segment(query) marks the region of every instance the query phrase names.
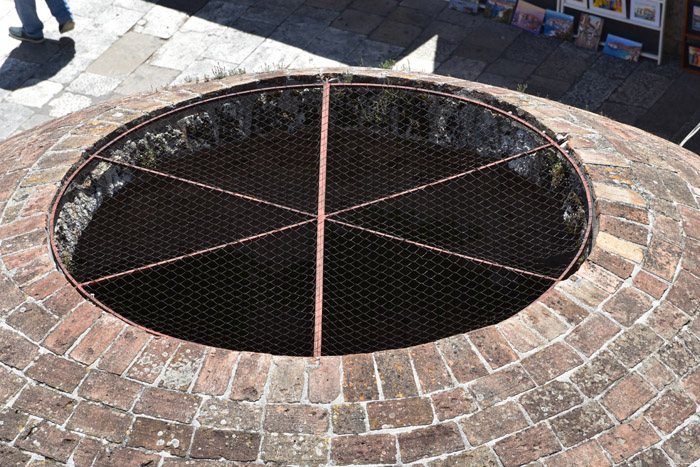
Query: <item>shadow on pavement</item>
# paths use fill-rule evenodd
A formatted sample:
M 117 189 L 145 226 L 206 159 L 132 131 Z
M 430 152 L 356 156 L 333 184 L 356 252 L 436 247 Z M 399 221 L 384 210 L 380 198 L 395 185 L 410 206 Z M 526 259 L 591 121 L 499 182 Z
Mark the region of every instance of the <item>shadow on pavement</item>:
M 38 81 L 49 79 L 66 66 L 75 56 L 75 42 L 67 37 L 63 37 L 59 40 L 47 39 L 42 43 L 36 44 L 21 41 L 0 66 L 0 89 L 12 91 L 28 86 Z

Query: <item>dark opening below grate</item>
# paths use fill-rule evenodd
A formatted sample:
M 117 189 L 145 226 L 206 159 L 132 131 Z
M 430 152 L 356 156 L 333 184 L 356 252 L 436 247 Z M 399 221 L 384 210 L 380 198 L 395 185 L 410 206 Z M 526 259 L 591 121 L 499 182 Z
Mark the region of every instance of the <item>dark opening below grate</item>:
M 54 249 L 77 286 L 105 307 L 146 328 L 186 340 L 225 348 L 288 355 L 338 355 L 404 347 L 423 343 L 499 322 L 526 306 L 572 270 L 588 234 L 589 198 L 579 171 L 548 137 L 524 122 L 484 104 L 431 91 L 394 87 L 334 83 L 262 90 L 221 97 L 160 116 L 119 137 L 90 158 L 72 177 L 61 195 L 53 222 Z

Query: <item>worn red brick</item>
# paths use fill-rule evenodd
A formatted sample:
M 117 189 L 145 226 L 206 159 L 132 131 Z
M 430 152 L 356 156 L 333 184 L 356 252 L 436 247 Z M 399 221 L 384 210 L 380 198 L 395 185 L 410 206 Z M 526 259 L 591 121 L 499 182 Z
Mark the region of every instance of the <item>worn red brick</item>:
M 261 397 L 268 373 L 271 361 L 271 355 L 265 354 L 243 352 L 240 357 L 233 383 L 230 398 L 234 400 L 241 400 L 256 401 Z
M 111 406 L 125 411 L 130 409 L 143 388 L 141 384 L 135 382 L 106 372 L 92 370 L 80 386 L 79 393 L 80 396 L 97 402 L 101 402 Z
M 635 276 L 633 280 L 633 286 L 657 299 L 661 297 L 668 287 L 668 284 L 644 271 L 639 271 Z
M 30 455 L 24 453 L 20 450 L 11 446 L 7 445 L 0 444 L 0 459 L 3 459 L 5 463 L 9 466 L 14 467 L 22 467 L 26 465 L 31 459 Z
M 557 289 L 552 289 L 544 296 L 539 301 L 548 307 L 572 325 L 576 325 L 585 319 L 590 314 L 587 310 L 576 303 Z
M 428 463 L 428 467 L 497 467 L 501 465 L 491 450 L 486 445 L 475 449 L 473 448 L 458 454 L 446 456 L 444 459 L 440 459 L 434 460 Z
M 23 292 L 37 300 L 42 300 L 66 286 L 67 281 L 64 275 L 58 272 L 53 272 L 29 285 L 22 287 Z
M 679 465 L 688 465 L 700 459 L 700 423 L 693 421 L 681 429 L 664 442 L 662 446 L 663 450 Z
M 680 207 L 679 210 L 682 215 L 683 219 L 683 228 L 686 234 L 690 237 L 700 240 L 700 213 L 696 210 L 691 209 L 684 207 Z
M 594 313 L 584 322 L 577 327 L 566 339 L 569 344 L 587 356 L 591 355 L 599 349 L 608 341 L 614 337 L 621 329 L 613 322 L 600 313 Z
M 472 396 L 468 392 L 462 388 L 456 388 L 446 391 L 435 393 L 431 396 L 435 413 L 440 421 L 450 419 L 476 411 L 478 407 Z
M 132 447 L 143 448 L 154 451 L 165 451 L 177 456 L 185 456 L 189 448 L 194 428 L 189 426 L 147 418 L 137 417 L 134 423 L 128 438 L 127 445 Z
M 17 439 L 16 446 L 24 450 L 40 454 L 60 462 L 66 462 L 77 445 L 80 439 L 78 435 L 65 431 L 53 426 L 46 422 L 32 423 L 25 427 L 24 431 Z
M 658 390 L 660 390 L 672 382 L 675 378 L 674 374 L 661 363 L 657 358 L 652 356 L 647 359 L 640 371 L 643 376 Z
M 64 316 L 74 309 L 79 304 L 85 300 L 72 285 L 67 285 L 57 291 L 52 295 L 44 300 L 43 303 L 44 307 L 55 315 L 60 317 Z
M 668 434 L 672 432 L 690 416 L 696 411 L 696 404 L 686 394 L 679 390 L 675 389 L 671 389 L 654 402 L 650 408 L 645 413 L 646 417 L 650 420 L 653 425 L 660 429 L 663 433 Z
M 28 376 L 33 379 L 65 392 L 69 393 L 73 391 L 84 377 L 87 371 L 85 367 L 81 365 L 65 359 L 57 357 L 51 354 L 42 354 L 37 360 L 25 373 Z
M 7 269 L 10 270 L 28 265 L 29 264 L 47 253 L 46 247 L 40 246 L 2 257 L 2 259 Z
M 21 369 L 25 368 L 34 358 L 38 352 L 38 347 L 23 337 L 19 333 L 6 329 L 0 328 L 0 361 L 10 366 Z
M 550 423 L 552 428 L 564 446 L 569 447 L 591 438 L 615 425 L 614 422 L 609 418 L 602 407 L 597 402 L 591 402 L 583 406 L 576 408 L 554 418 Z
M 520 403 L 534 422 L 538 422 L 545 419 L 552 417 L 583 402 L 583 398 L 572 383 L 554 381 L 550 383 L 535 389 L 520 397 Z
M 332 416 L 333 432 L 337 434 L 355 434 L 365 432 L 367 431 L 365 411 L 360 404 L 345 404 L 341 405 L 332 405 Z
M 175 351 L 178 346 L 178 342 L 169 338 L 154 338 L 149 343 L 138 358 L 134 362 L 127 374 L 131 378 L 148 383 L 153 383 L 157 378 Z M 105 358 L 111 358 L 111 352 L 107 352 Z
M 413 462 L 419 459 L 456 451 L 464 449 L 464 444 L 458 430 L 457 426 L 453 423 L 445 423 L 398 434 L 399 447 L 403 462 Z
M 429 399 L 416 397 L 395 400 L 372 402 L 368 403 L 366 408 L 368 415 L 369 425 L 371 430 L 376 430 L 411 426 L 428 425 L 432 423 L 434 416 L 431 404 Z
M 308 394 L 309 400 L 313 403 L 328 403 L 335 400 L 340 393 L 340 357 L 320 357 L 318 360 L 318 366 L 309 370 L 308 387 Z
M 681 270 L 677 278 L 667 296 L 667 300 L 685 312 L 691 314 L 700 306 L 700 279 L 684 270 Z
M 77 404 L 75 400 L 57 391 L 41 386 L 34 386 L 28 385 L 22 392 L 14 403 L 13 407 L 27 413 L 43 418 L 59 425 L 63 424 L 72 413 Z
M 619 238 L 622 238 L 635 243 L 643 245 L 647 244 L 648 230 L 645 226 L 604 215 L 599 217 L 599 227 L 601 232 L 606 232 Z
M 32 216 L 36 214 L 45 213 L 49 211 L 52 202 L 58 190 L 58 186 L 52 185 L 48 185 L 44 186 L 40 186 L 36 187 L 27 201 L 21 213 L 23 217 Z
M 565 281 L 559 283 L 557 287 L 583 304 L 592 308 L 596 308 L 605 300 L 609 297 L 609 294 L 593 283 L 585 279 L 574 274 Z
M 617 427 L 613 430 L 601 436 L 598 440 L 602 446 L 611 456 L 614 462 L 620 462 L 640 452 L 647 447 L 659 441 L 660 439 L 651 426 L 641 417 L 628 423 L 623 424 Z
M 637 373 L 634 373 L 617 383 L 601 400 L 602 404 L 621 422 L 633 414 L 656 395 L 655 389 L 640 377 Z
M 682 251 L 679 247 L 671 243 L 656 237 L 654 237 L 651 242 L 647 251 L 643 265 L 643 269 L 657 276 L 666 280 L 671 280 L 675 273 L 676 268 L 681 257 Z
M 239 356 L 239 353 L 227 350 L 214 348 L 210 350 L 205 359 L 192 392 L 213 395 L 222 395 L 226 391 L 229 382 L 233 373 L 233 368 Z
M 528 422 L 516 403 L 512 402 L 506 402 L 506 403 L 477 412 L 459 421 L 464 433 L 472 446 L 477 446 L 485 443 L 489 441 L 520 430 L 527 426 Z
M 11 311 L 25 301 L 25 296 L 15 285 L 9 278 L 4 275 L 0 274 L 0 317 L 7 315 Z
M 543 344 L 544 340 L 532 332 L 519 320 L 515 316 L 497 325 L 501 332 L 513 347 L 520 352 L 527 352 L 536 348 Z
M 633 367 L 661 346 L 664 341 L 649 328 L 642 324 L 635 324 L 629 330 L 617 337 L 609 347 L 613 354 L 628 367 Z
M 69 314 L 49 335 L 43 342 L 43 346 L 55 352 L 60 355 L 64 354 L 89 327 L 97 320 L 101 313 L 99 309 L 91 304 L 85 303 Z
M 618 322 L 626 326 L 631 326 L 638 318 L 652 308 L 652 300 L 644 294 L 633 288 L 623 288 L 609 301 L 602 308 L 607 312 Z
M 109 347 L 120 332 L 125 326 L 124 322 L 110 315 L 106 314 L 99 318 L 99 319 L 88 333 L 78 344 L 70 354 L 71 358 L 87 365 L 92 364 L 104 351 L 108 347 Z
M 57 318 L 37 304 L 27 302 L 15 310 L 6 320 L 7 324 L 22 332 L 31 339 L 35 341 L 39 341 L 45 337 L 49 330 L 58 322 Z
M 345 401 L 350 402 L 373 400 L 377 400 L 379 396 L 376 378 L 375 379 L 374 362 L 371 354 L 356 354 L 342 357 L 343 371 L 343 392 Z
M 574 448 L 547 459 L 547 467 L 608 467 L 613 465 L 609 459 L 605 455 L 599 444 L 595 440 L 590 440 Z
M 272 403 L 289 402 L 298 402 L 301 400 L 304 384 L 304 380 L 305 364 L 303 358 L 293 357 L 281 357 L 277 356 L 272 358 L 272 364 L 270 374 L 270 381 L 267 393 L 267 401 Z
M 24 378 L 0 366 L 0 406 L 4 406 L 4 404 L 18 393 L 20 389 L 24 386 L 26 382 Z
M 45 229 L 46 225 L 46 215 L 44 213 L 38 215 L 15 221 L 4 225 L 0 225 L 0 238 L 9 238 L 30 232 L 37 229 Z
M 682 265 L 684 269 L 697 276 L 700 276 L 700 242 L 689 238 L 687 238 L 685 245 L 683 256 Z
M 679 376 L 685 375 L 693 367 L 697 364 L 696 356 L 694 356 L 679 342 L 673 342 L 662 347 L 659 351 L 658 355 L 661 362 L 668 367 Z
M 609 293 L 615 293 L 622 284 L 622 280 L 613 274 L 604 269 L 597 266 L 590 262 L 585 262 L 581 268 L 577 271 L 577 275 L 592 282 L 605 291 Z
M 581 364 L 582 360 L 570 347 L 563 343 L 558 342 L 522 360 L 523 366 L 537 384 L 543 384 Z
M 557 439 L 545 423 L 529 428 L 497 442 L 494 446 L 494 450 L 503 463 L 505 467 L 518 466 L 551 454 L 561 450 L 561 446 Z
M 655 215 L 655 225 L 652 231 L 653 235 L 658 235 L 674 243 L 679 244 L 682 242 L 683 234 L 681 224 L 670 218 L 660 214 Z
M 504 337 L 500 334 L 495 326 L 488 327 L 479 329 L 468 333 L 469 339 L 489 364 L 492 369 L 496 369 L 514 361 L 518 358 L 515 352 L 508 344 Z
M 682 387 L 692 396 L 694 397 L 696 401 L 700 402 L 700 368 L 698 368 L 686 375 L 681 382 Z
M 652 313 L 649 317 L 647 323 L 651 329 L 655 331 L 659 335 L 669 340 L 673 338 L 681 329 L 686 324 L 690 321 L 690 317 L 668 302 L 662 302 Z
M 213 398 L 203 403 L 196 420 L 202 425 L 225 429 L 230 429 L 244 431 L 260 431 L 262 416 L 262 407 L 243 401 L 235 401 L 216 399 Z
M 191 343 L 182 343 L 163 373 L 159 385 L 161 387 L 186 391 L 190 386 L 201 366 L 205 353 L 205 349 L 202 345 Z
M 160 461 L 161 457 L 156 454 L 148 454 L 138 450 L 130 448 L 123 448 L 118 447 L 109 449 L 103 449 L 92 467 L 105 467 L 128 466 L 150 467 L 157 465 Z
M 126 413 L 107 408 L 94 404 L 81 401 L 67 425 L 68 429 L 79 432 L 116 443 L 120 443 L 125 437 L 134 417 Z
M 446 339 L 439 340 L 437 344 L 445 360 L 456 380 L 461 383 L 465 383 L 486 375 L 488 371 L 462 334 Z M 412 348 L 411 353 L 423 392 L 430 392 L 451 386 L 449 375 L 444 369 L 444 365 L 431 344 Z
M 395 463 L 397 454 L 396 447 L 396 440 L 394 436 L 389 434 L 381 434 L 377 435 L 370 435 L 333 438 L 331 444 L 331 460 L 337 465 L 371 464 L 370 465 Z
M 55 266 L 52 259 L 48 255 L 44 255 L 27 264 L 16 269 L 10 273 L 17 284 L 21 286 L 31 283 L 55 269 Z
M 328 411 L 322 408 L 306 405 L 268 405 L 265 412 L 265 416 L 263 428 L 268 432 L 289 433 L 323 434 L 328 431 L 330 418 Z
M 134 327 L 128 327 L 114 342 L 100 360 L 98 366 L 102 369 L 116 374 L 120 374 L 124 372 L 135 357 L 151 338 L 146 332 Z
M 527 391 L 535 386 L 532 380 L 525 370 L 519 365 L 514 365 L 495 372 L 478 380 L 473 382 L 469 387 L 470 391 L 474 394 L 475 398 L 482 407 L 489 407 L 510 397 Z
M 600 249 L 594 249 L 592 253 L 589 255 L 588 259 L 610 272 L 616 275 L 622 279 L 626 279 L 630 277 L 634 268 L 634 264 L 618 256 L 599 248 Z
M 329 453 L 329 439 L 320 435 L 292 434 L 281 434 L 274 433 L 266 435 L 263 439 L 262 446 L 260 450 L 260 456 L 263 461 L 279 464 L 322 465 L 326 464 Z
M 404 349 L 395 350 L 376 352 L 374 356 L 378 371 L 384 398 L 387 399 L 418 396 L 418 392 L 411 365 L 408 351 Z
M 257 458 L 260 445 L 261 437 L 259 434 L 219 430 L 207 428 L 198 428 L 195 433 L 190 452 L 191 457 L 197 459 L 218 459 L 223 457 L 224 459 L 238 461 L 252 461 Z
M 552 340 L 559 336 L 568 330 L 568 326 L 552 313 L 540 304 L 534 303 L 523 310 L 517 315 L 522 321 L 536 331 L 543 337 L 548 340 Z
M 73 453 L 73 460 L 76 467 L 88 467 L 92 466 L 95 459 L 102 449 L 102 444 L 98 441 L 84 436 L 80 441 L 78 446 Z
M 187 423 L 191 422 L 201 402 L 201 398 L 194 395 L 162 389 L 152 388 L 149 387 L 144 391 L 133 410 L 136 414 L 144 414 L 149 416 Z
M 629 206 L 614 202 L 607 201 L 602 199 L 597 201 L 597 206 L 601 213 L 607 215 L 622 218 L 643 224 L 649 224 L 648 212 L 645 209 Z

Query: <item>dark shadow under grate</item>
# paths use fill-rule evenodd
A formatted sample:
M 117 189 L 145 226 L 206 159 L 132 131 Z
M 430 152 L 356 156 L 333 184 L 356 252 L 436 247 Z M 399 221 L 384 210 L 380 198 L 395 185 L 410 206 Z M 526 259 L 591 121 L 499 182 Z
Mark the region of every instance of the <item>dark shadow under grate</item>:
M 62 193 L 53 222 L 54 250 L 80 289 L 94 297 L 101 305 L 144 327 L 182 339 L 225 348 L 289 355 L 340 355 L 416 345 L 499 322 L 528 305 L 571 270 L 583 248 L 589 229 L 589 198 L 578 168 L 543 134 L 521 120 L 483 104 L 434 92 L 407 88 L 336 83 L 262 90 L 217 98 L 161 116 L 128 132 L 91 157 L 73 176 Z

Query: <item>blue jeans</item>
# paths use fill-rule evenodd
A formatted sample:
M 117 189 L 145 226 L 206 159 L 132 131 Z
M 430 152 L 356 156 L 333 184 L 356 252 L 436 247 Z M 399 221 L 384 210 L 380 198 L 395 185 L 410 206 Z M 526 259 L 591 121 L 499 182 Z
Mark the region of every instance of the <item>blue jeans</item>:
M 39 38 L 43 37 L 43 24 L 38 17 L 36 7 L 35 0 L 15 0 L 15 4 L 18 15 L 22 23 L 22 27 L 25 34 L 32 38 Z M 45 0 L 52 14 L 60 25 L 73 18 L 66 0 Z

